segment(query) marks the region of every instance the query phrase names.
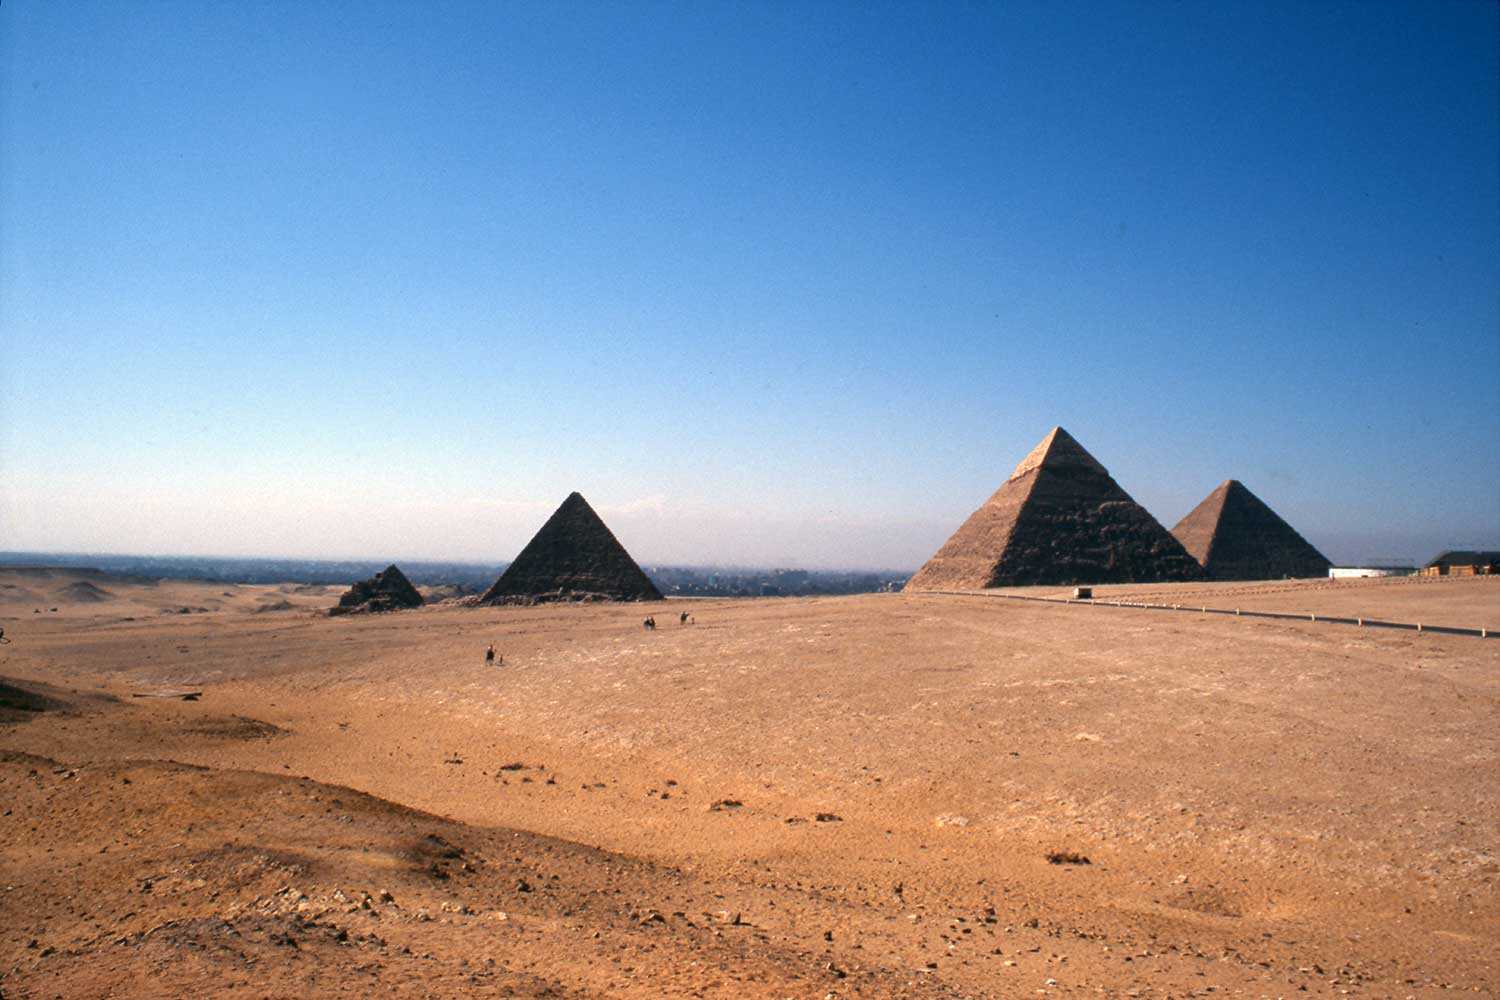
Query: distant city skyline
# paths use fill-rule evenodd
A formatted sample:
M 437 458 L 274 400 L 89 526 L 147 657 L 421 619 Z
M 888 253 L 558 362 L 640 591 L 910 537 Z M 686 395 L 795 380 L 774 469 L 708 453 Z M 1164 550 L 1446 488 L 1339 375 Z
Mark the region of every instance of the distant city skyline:
M 1421 563 L 1447 548 L 1500 548 L 1500 8 L 1488 3 L 850 5 L 544 5 L 465 3 L 59 5 L 19 0 L 0 7 L 0 550 L 507 562 L 571 490 L 582 492 L 642 564 L 915 570 L 1055 424 L 1064 426 L 1168 529 L 1226 478 L 1239 479 L 1336 563 L 1402 558 Z

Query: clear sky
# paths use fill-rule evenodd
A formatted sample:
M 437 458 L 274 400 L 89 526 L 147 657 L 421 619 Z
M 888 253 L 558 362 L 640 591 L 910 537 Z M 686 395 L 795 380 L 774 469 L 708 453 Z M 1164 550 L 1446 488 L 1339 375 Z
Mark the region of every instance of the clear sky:
M 1168 528 L 1224 478 L 1240 478 L 1334 560 L 1430 556 L 1440 547 L 1500 546 L 1500 28 L 1494 2 L 952 4 L 78 2 L 7 0 L 0 8 L 0 550 L 508 560 L 571 489 L 583 491 L 642 562 L 915 568 L 1054 424 L 1063 424 Z

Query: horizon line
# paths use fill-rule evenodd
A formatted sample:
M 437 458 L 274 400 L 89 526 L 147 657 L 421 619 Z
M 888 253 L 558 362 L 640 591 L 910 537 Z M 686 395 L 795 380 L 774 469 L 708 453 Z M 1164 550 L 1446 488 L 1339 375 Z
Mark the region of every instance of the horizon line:
M 0 569 L 28 568 L 23 564 L 7 562 L 13 556 L 36 556 L 46 558 L 96 558 L 152 560 L 232 560 L 260 562 L 359 563 L 397 565 L 443 564 L 479 568 L 503 568 L 515 559 L 491 561 L 422 557 L 405 558 L 273 555 L 239 555 L 204 553 L 186 554 L 156 554 L 127 552 L 39 550 L 0 550 Z M 663 569 L 681 569 L 718 571 L 733 570 L 827 572 L 846 572 L 911 575 L 915 570 L 889 566 L 869 567 L 846 565 L 806 565 L 735 563 L 698 563 L 636 560 L 643 569 L 648 566 Z

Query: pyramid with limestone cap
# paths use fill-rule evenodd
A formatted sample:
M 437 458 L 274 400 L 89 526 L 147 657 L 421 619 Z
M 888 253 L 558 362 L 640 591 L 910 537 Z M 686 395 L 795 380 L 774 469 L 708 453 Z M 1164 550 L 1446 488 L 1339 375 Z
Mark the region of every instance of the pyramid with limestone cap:
M 566 499 L 480 600 L 482 604 L 528 603 L 543 601 L 616 600 L 662 600 L 662 595 L 580 493 L 574 492 Z
M 1117 485 L 1105 468 L 1061 427 L 1056 427 L 1018 464 L 1008 480 L 981 506 L 907 583 L 906 590 L 969 589 L 1011 585 L 1140 582 L 1197 579 L 1201 570 L 1176 539 Z
M 1326 576 L 1331 563 L 1263 501 L 1237 480 L 1230 479 L 1221 484 L 1171 530 L 1173 534 L 1200 564 L 1209 578 L 1221 580 L 1259 580 Z

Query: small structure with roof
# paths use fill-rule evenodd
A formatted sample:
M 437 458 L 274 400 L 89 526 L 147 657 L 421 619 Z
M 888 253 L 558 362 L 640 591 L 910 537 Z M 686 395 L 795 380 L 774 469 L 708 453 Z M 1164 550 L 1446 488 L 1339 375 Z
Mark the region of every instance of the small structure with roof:
M 1420 576 L 1468 576 L 1500 574 L 1500 551 L 1451 550 L 1443 552 L 1428 563 L 1419 572 Z
M 1407 564 L 1382 563 L 1378 564 L 1353 566 L 1329 566 L 1328 577 L 1334 579 L 1350 579 L 1396 577 L 1411 576 L 1417 572 L 1415 567 Z

